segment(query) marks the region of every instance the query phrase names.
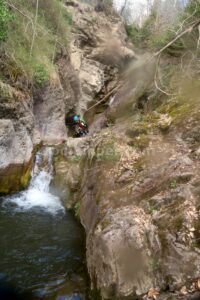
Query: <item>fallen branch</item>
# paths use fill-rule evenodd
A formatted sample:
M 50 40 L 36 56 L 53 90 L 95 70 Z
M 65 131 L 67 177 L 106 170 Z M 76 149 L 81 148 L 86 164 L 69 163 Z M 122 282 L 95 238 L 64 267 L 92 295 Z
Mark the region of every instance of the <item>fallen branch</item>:
M 157 82 L 157 77 L 159 70 L 159 64 L 161 55 L 160 54 L 157 60 L 156 66 L 156 70 L 154 78 L 154 83 L 156 88 L 161 92 L 168 96 L 176 96 L 176 94 L 172 94 L 165 91 L 160 87 L 159 86 Z
M 161 92 L 168 96 L 175 96 L 175 94 L 170 94 L 159 87 L 157 81 L 157 77 L 159 64 L 160 58 L 161 53 L 164 51 L 179 39 L 187 33 L 190 33 L 194 28 L 198 27 L 199 31 L 199 37 L 197 45 L 197 49 L 198 49 L 200 41 L 200 19 L 197 20 L 199 21 L 194 21 L 190 26 L 181 33 L 177 35 L 177 36 L 161 49 L 152 56 L 151 58 L 159 56 L 158 57 L 158 58 L 156 66 L 156 70 L 154 78 L 154 83 L 157 89 Z
M 121 9 L 120 14 L 122 17 L 125 9 L 126 9 L 127 1 L 128 0 L 125 0 L 124 4 Z
M 159 56 L 160 54 L 174 43 L 183 36 L 187 33 L 189 33 L 200 24 L 200 19 L 198 19 L 198 21 L 193 22 L 190 26 L 181 33 L 177 35 L 177 36 L 161 49 L 152 56 L 154 57 Z
M 183 30 L 183 28 L 184 24 L 196 14 L 198 6 L 196 2 L 196 6 L 195 9 L 191 15 L 190 15 L 185 19 L 183 21 L 180 25 L 180 26 L 177 32 L 176 33 L 176 34 L 180 34 L 178 33 Z

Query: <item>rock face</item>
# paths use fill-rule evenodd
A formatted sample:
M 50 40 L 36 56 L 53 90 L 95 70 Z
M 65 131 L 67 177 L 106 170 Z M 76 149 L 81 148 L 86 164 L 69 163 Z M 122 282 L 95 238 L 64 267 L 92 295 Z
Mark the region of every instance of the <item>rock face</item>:
M 181 135 L 177 136 L 177 128 L 167 136 L 163 135 L 156 129 L 155 134 L 148 128 L 148 143 L 142 141 L 144 133 L 136 133 L 136 137 L 130 139 L 130 131 L 127 136 L 123 130 L 127 127 L 127 123 L 124 127 L 120 124 L 105 130 L 93 137 L 84 163 L 80 193 L 81 204 L 80 215 L 87 234 L 87 258 L 88 268 L 93 284 L 100 290 L 103 299 L 130 299 L 141 298 L 153 289 L 165 299 L 170 296 L 176 298 L 180 293 L 181 288 L 186 285 L 187 291 L 195 291 L 195 283 L 200 274 L 199 223 L 198 187 L 199 177 L 199 164 L 190 157 L 191 152 Z M 136 121 L 133 127 L 144 126 Z M 166 297 L 162 296 L 162 291 L 168 290 Z M 160 119 L 158 118 L 155 128 L 159 125 Z
M 64 100 L 64 92 L 61 86 L 56 88 L 54 87 L 48 86 L 43 89 L 42 93 L 39 93 L 38 97 L 35 96 L 34 106 L 35 124 L 35 133 L 37 140 L 36 141 L 52 144 L 56 144 L 62 140 L 66 139 L 67 131 L 65 124 L 65 111 L 66 109 Z
M 119 68 L 123 66 L 126 62 L 135 58 L 134 51 L 128 48 L 127 37 L 122 19 L 115 14 L 106 16 L 104 12 L 96 12 L 93 7 L 89 7 L 86 5 L 79 5 L 71 8 L 73 15 L 74 26 L 70 48 L 72 65 L 76 71 L 80 81 L 80 90 L 79 101 L 77 105 L 78 111 L 83 112 L 96 100 L 99 100 L 98 97 L 103 94 L 115 85 L 119 74 Z
M 31 110 L 32 100 L 28 95 L 18 91 L 6 84 L 0 83 L 1 94 L 0 99 L 0 194 L 11 192 L 14 192 L 26 186 L 28 182 L 31 168 L 33 145 L 31 138 L 34 124 L 34 118 Z
M 75 86 L 77 78 L 73 74 L 73 69 L 67 59 L 63 59 L 59 61 L 60 70 L 62 67 L 62 77 L 57 75 L 55 82 L 35 90 L 32 97 L 30 92 L 24 91 L 20 91 L 7 84 L 0 82 L 0 88 L 1 92 L 0 101 L 0 194 L 6 194 L 10 192 L 15 192 L 23 188 L 28 184 L 32 165 L 33 148 L 40 143 L 56 144 L 66 140 L 67 134 L 65 123 L 65 115 L 67 111 L 75 105 L 75 95 L 76 91 Z M 67 74 L 71 66 L 71 75 Z M 63 86 L 60 81 L 64 82 Z
M 80 83 L 76 73 L 72 65 L 71 64 L 69 56 L 58 59 L 60 60 L 57 62 L 59 74 L 56 74 L 55 82 L 49 84 L 45 86 L 40 89 L 36 89 L 34 93 L 34 103 L 33 110 L 35 118 L 35 126 L 34 139 L 35 143 L 43 142 L 52 145 L 60 143 L 67 138 L 67 129 L 65 123 L 65 119 L 66 113 L 75 108 L 79 98 L 80 90 Z
M 174 125 L 174 117 L 167 111 L 153 113 L 149 121 L 144 115 L 139 115 L 138 109 L 143 109 L 149 98 L 145 95 L 151 83 L 155 69 L 154 63 L 147 65 L 145 56 L 135 64 L 130 64 L 126 76 L 128 78 L 126 86 L 116 95 L 114 121 L 108 128 L 101 130 L 106 124 L 105 115 L 100 115 L 93 124 L 89 137 L 81 139 L 68 139 L 56 157 L 55 168 L 56 175 L 54 185 L 64 201 L 68 198 L 66 205 L 72 207 L 77 203 L 80 208 L 79 215 L 86 232 L 87 244 L 87 265 L 93 287 L 98 289 L 103 299 L 152 299 L 156 297 L 164 300 L 185 295 L 189 292 L 196 292 L 197 280 L 200 276 L 199 221 L 199 191 L 198 184 L 200 180 L 198 172 L 199 164 L 190 153 L 195 153 L 195 159 L 199 156 L 199 148 L 191 149 L 187 141 L 199 141 L 197 125 L 191 130 L 192 125 L 188 123 L 188 132 L 182 132 L 181 128 Z M 133 51 L 128 48 L 123 24 L 118 16 L 107 16 L 102 12 L 98 13 L 86 6 L 76 5 L 70 8 L 73 14 L 74 28 L 70 47 L 71 55 L 71 64 L 74 70 L 69 99 L 74 99 L 70 107 L 83 112 L 116 85 L 120 69 L 126 62 L 135 57 Z M 127 100 L 128 115 L 124 109 L 119 109 L 122 99 Z M 61 72 L 61 82 L 64 87 L 67 72 Z M 64 108 L 59 104 L 60 116 Z M 66 63 L 61 62 L 61 70 Z
M 72 138 L 68 138 L 66 143 L 56 148 L 56 154 L 54 160 L 55 173 L 52 184 L 53 191 L 58 195 L 59 195 L 66 207 L 72 209 L 77 202 L 78 195 L 80 186 L 82 179 L 81 162 L 85 157 L 90 145 L 90 136 L 85 138 L 76 139 Z
M 65 116 L 68 111 L 75 110 L 83 114 L 93 102 L 97 101 L 114 87 L 118 78 L 120 67 L 128 60 L 134 58 L 134 54 L 132 50 L 127 47 L 127 38 L 122 20 L 117 15 L 106 16 L 103 12 L 97 13 L 93 8 L 83 4 L 75 4 L 67 7 L 73 15 L 73 29 L 70 47 L 68 54 L 63 53 L 57 60 L 57 67 L 58 71 L 50 82 L 41 87 L 34 87 L 32 92 L 23 92 L 11 87 L 10 85 L 1 83 L 1 91 L 2 89 L 0 108 L 0 129 L 1 133 L 0 148 L 0 175 L 4 180 L 0 193 L 6 193 L 10 191 L 16 191 L 27 184 L 30 173 L 32 155 L 34 146 L 43 143 L 52 145 L 61 143 L 67 139 L 67 130 L 65 124 Z M 20 172 L 17 172 L 13 166 L 18 166 Z M 16 174 L 18 184 L 13 181 Z

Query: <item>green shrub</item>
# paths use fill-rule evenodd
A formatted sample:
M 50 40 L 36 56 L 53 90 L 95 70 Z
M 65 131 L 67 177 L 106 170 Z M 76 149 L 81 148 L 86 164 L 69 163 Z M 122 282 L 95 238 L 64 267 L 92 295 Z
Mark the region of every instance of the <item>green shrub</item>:
M 65 11 L 64 15 L 63 15 L 65 19 L 66 20 L 69 27 L 71 27 L 73 23 L 73 19 L 71 13 L 70 13 L 67 11 Z
M 174 180 L 170 182 L 170 188 L 172 189 L 176 189 L 177 187 L 177 182 L 178 181 Z
M 141 31 L 139 27 L 135 24 L 128 25 L 127 23 L 126 28 L 126 30 L 127 34 L 133 43 L 134 44 L 137 46 L 139 46 L 141 41 Z
M 35 82 L 38 86 L 43 86 L 49 79 L 48 73 L 44 66 L 39 64 L 35 66 L 34 78 Z
M 160 49 L 166 45 L 175 38 L 176 34 L 176 31 L 174 27 L 174 30 L 169 30 L 171 29 L 166 30 L 166 32 L 161 34 L 162 35 L 155 36 L 157 35 L 151 37 L 153 38 L 149 41 L 149 46 L 152 48 Z M 179 39 L 171 45 L 166 51 L 170 54 L 170 53 L 175 54 L 177 51 L 177 53 L 185 49 L 185 47 L 183 41 L 180 39 Z
M 80 219 L 80 210 L 81 206 L 80 202 L 77 202 L 74 207 L 75 214 L 76 218 Z
M 191 0 L 186 7 L 183 15 L 182 18 L 183 20 L 187 19 L 184 17 L 191 16 L 192 16 L 193 20 L 195 17 L 195 19 L 200 18 L 200 5 L 199 1 L 195 0 Z M 191 22 L 191 18 L 187 21 Z
M 126 30 L 129 37 L 133 43 L 135 45 L 141 47 L 145 47 L 149 46 L 149 42 L 152 38 L 154 30 L 156 17 L 157 16 L 156 12 L 152 11 L 152 12 L 150 15 L 141 27 L 140 27 L 134 23 L 130 25 L 126 25 Z
M 80 162 L 81 160 L 81 156 L 77 155 L 74 155 L 69 158 L 71 162 Z
M 4 0 L 0 0 L 0 42 L 5 40 L 7 36 L 8 30 L 8 24 L 12 17 L 12 15 L 5 4 Z

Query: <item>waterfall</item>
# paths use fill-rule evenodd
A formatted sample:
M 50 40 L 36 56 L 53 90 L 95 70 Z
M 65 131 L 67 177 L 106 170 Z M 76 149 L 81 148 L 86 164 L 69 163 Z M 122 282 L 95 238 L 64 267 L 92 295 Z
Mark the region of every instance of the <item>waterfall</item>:
M 52 214 L 56 214 L 59 212 L 64 212 L 65 210 L 63 206 L 58 197 L 50 193 L 50 184 L 52 179 L 53 173 L 53 148 L 47 147 L 41 150 L 37 153 L 34 166 L 32 172 L 32 178 L 29 186 L 27 190 L 12 196 L 8 198 L 8 197 L 5 198 L 3 204 L 4 207 L 10 206 L 11 203 L 16 211 L 25 211 L 33 209 L 39 209 Z

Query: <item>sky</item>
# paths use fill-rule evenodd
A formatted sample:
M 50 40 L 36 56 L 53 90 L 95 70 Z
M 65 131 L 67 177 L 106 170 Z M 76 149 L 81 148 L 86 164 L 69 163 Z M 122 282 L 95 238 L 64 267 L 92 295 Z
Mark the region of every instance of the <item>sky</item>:
M 144 17 L 148 14 L 147 9 L 147 0 L 128 0 L 129 4 L 130 2 L 132 13 L 132 18 L 133 20 L 138 22 L 139 23 L 141 22 L 143 17 Z M 123 4 L 125 0 L 114 0 L 114 4 L 115 4 L 117 8 L 120 8 Z
M 152 3 L 155 1 L 151 0 L 128 0 L 130 10 L 129 21 L 130 22 L 134 21 L 135 22 L 140 26 L 149 14 L 150 12 L 150 8 L 148 4 L 148 3 Z M 113 0 L 117 8 L 120 9 L 124 3 L 125 0 Z M 183 7 L 188 3 L 188 0 L 179 0 Z M 160 0 L 164 3 L 168 0 Z M 175 0 L 173 1 L 176 2 Z
M 133 0 L 132 3 L 133 1 L 136 6 L 140 6 L 141 4 L 145 4 L 146 2 L 146 0 Z M 114 0 L 115 4 L 120 7 L 122 4 L 123 2 L 124 4 L 124 0 Z

